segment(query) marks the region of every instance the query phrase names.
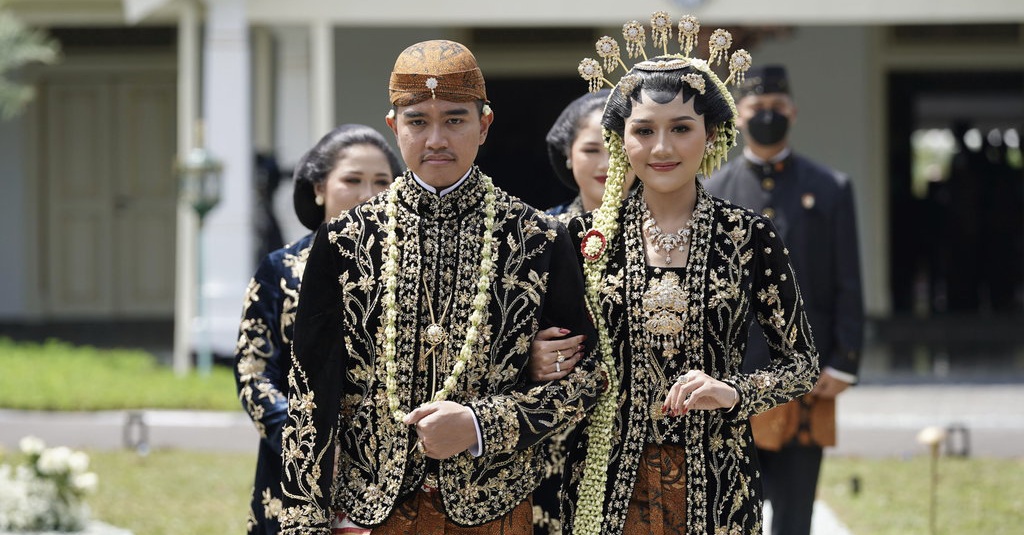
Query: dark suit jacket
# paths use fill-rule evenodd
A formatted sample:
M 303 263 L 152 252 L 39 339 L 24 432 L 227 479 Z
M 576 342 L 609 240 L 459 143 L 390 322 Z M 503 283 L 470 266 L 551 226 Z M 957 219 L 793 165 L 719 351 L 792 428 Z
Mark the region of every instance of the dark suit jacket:
M 762 186 L 762 171 L 740 156 L 703 183 L 709 193 L 760 213 L 770 214 L 786 245 L 803 295 L 816 346 L 821 358 L 821 368 L 830 367 L 840 371 L 857 375 L 862 346 L 864 318 L 857 235 L 852 185 L 849 177 L 792 152 L 781 164 L 773 169 L 771 189 Z M 745 370 L 761 368 L 768 363 L 768 349 L 759 326 L 754 322 L 745 364 Z

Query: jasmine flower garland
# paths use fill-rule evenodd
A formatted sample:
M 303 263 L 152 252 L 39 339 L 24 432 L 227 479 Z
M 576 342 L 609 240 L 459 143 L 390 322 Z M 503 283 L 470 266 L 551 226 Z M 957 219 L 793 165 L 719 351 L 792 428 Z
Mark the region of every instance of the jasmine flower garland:
M 384 247 L 386 257 L 382 274 L 385 290 L 383 298 L 384 314 L 384 353 L 383 357 L 386 374 L 386 391 L 390 410 L 394 419 L 401 425 L 406 414 L 401 408 L 401 402 L 397 395 L 397 366 L 396 359 L 397 319 L 396 294 L 398 266 L 400 262 L 400 250 L 396 238 L 398 192 L 407 182 L 406 177 L 398 177 L 389 189 L 385 209 L 387 220 L 385 224 L 386 235 Z M 449 376 L 444 380 L 442 388 L 434 394 L 432 401 L 444 401 L 455 388 L 473 353 L 490 297 L 489 289 L 494 272 L 493 256 L 495 245 L 493 234 L 496 216 L 496 198 L 494 185 L 490 177 L 480 172 L 479 177 L 485 189 L 484 202 L 484 228 L 479 269 L 476 286 L 477 293 L 473 301 L 466 336 Z
M 575 532 L 583 535 L 600 533 L 603 519 L 603 510 L 607 481 L 607 467 L 610 459 L 612 430 L 619 390 L 618 374 L 610 338 L 600 301 L 600 289 L 606 273 L 608 256 L 606 245 L 596 256 L 584 264 L 587 304 L 599 336 L 598 350 L 600 363 L 606 370 L 609 383 L 607 391 L 601 395 L 592 413 L 588 436 L 588 447 L 576 509 Z M 624 179 L 629 170 L 621 137 L 616 133 L 604 130 L 605 143 L 610 154 L 608 176 L 601 206 L 593 212 L 593 230 L 603 236 L 607 244 L 613 240 L 618 228 L 618 214 L 621 204 Z M 596 252 L 587 241 L 582 246 Z

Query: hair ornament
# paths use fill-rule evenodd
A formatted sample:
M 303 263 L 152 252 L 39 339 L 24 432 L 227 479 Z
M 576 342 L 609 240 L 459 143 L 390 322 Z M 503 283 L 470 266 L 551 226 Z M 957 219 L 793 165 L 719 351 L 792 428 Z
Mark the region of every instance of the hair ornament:
M 713 32 L 709 40 L 709 48 L 710 54 L 708 62 L 712 66 L 726 59 L 728 50 L 732 44 L 732 37 L 730 32 L 720 28 Z
M 667 12 L 663 11 L 658 11 L 653 14 L 651 19 L 652 35 L 652 42 L 654 46 L 662 48 L 662 53 L 668 55 L 668 42 L 672 36 L 672 22 Z
M 728 84 L 732 82 L 737 86 L 741 84 L 745 81 L 745 74 L 752 64 L 752 59 L 750 54 L 744 49 L 739 49 L 733 53 L 729 63 L 730 77 L 723 83 Z
M 595 60 L 591 58 L 586 58 L 579 63 L 578 70 L 581 77 L 589 83 L 589 92 L 594 93 L 598 91 L 603 83 L 607 83 L 613 87 L 615 86 L 603 76 L 603 70 L 600 64 Z
M 644 26 L 635 19 L 623 25 L 623 37 L 626 42 L 626 47 L 629 58 L 633 58 L 642 55 L 644 60 L 648 59 L 644 48 L 646 40 L 646 32 Z
M 640 82 L 640 77 L 635 75 L 626 75 L 619 81 L 618 87 L 624 96 L 630 96 Z
M 618 42 L 608 36 L 604 36 L 596 42 L 596 49 L 598 56 L 602 58 L 604 62 L 604 70 L 610 73 L 615 69 L 616 65 L 621 65 L 624 71 L 628 71 L 628 67 L 622 62 L 620 48 Z
M 646 28 L 635 19 L 623 25 L 626 53 L 629 58 L 642 57 L 632 68 L 647 71 L 668 71 L 690 66 L 710 76 L 706 78 L 692 73 L 681 79 L 691 87 L 702 94 L 706 92 L 706 80 L 709 79 L 727 93 L 725 86 L 730 83 L 737 85 L 745 79 L 744 75 L 752 63 L 751 55 L 744 49 L 736 50 L 730 58 L 728 51 L 733 41 L 730 33 L 723 29 L 714 30 L 709 40 L 710 57 L 707 61 L 690 57 L 690 53 L 694 50 L 701 27 L 699 20 L 692 15 L 683 15 L 677 25 L 681 54 L 668 54 L 668 42 L 672 37 L 673 23 L 665 11 L 657 11 L 651 17 L 652 41 L 655 46 L 662 48 L 663 56 L 671 56 L 671 59 L 649 60 L 644 48 L 646 43 Z M 591 58 L 585 58 L 579 65 L 579 73 L 589 84 L 589 92 L 596 92 L 605 84 L 611 87 L 618 87 L 623 94 L 630 95 L 640 82 L 628 74 L 631 69 L 622 59 L 620 44 L 610 36 L 603 36 L 596 43 L 596 53 L 602 59 L 601 63 Z M 724 82 L 713 73 L 711 66 L 728 60 L 729 75 Z M 606 73 L 614 72 L 617 66 L 622 66 L 625 74 L 617 84 L 605 78 Z
M 683 55 L 688 56 L 696 45 L 697 40 L 700 29 L 700 24 L 697 18 L 691 15 L 685 15 L 680 20 L 678 24 L 678 37 Z
M 691 88 L 704 95 L 706 91 L 706 83 L 704 77 L 696 73 L 689 73 L 681 76 L 681 80 L 689 85 Z

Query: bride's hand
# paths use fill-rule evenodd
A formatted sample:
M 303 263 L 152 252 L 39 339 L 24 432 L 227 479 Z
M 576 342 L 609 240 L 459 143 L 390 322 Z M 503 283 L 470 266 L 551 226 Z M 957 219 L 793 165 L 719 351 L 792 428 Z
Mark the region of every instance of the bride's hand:
M 732 409 L 739 400 L 739 395 L 735 388 L 726 383 L 711 377 L 702 371 L 698 370 L 691 370 L 677 378 L 669 390 L 663 406 L 663 411 L 670 416 L 680 416 L 692 409 L 699 410 Z
M 580 335 L 564 338 L 571 331 L 556 327 L 552 327 L 538 332 L 531 344 L 531 352 L 528 367 L 529 376 L 534 381 L 547 381 L 556 380 L 566 376 L 579 361 L 582 356 L 583 342 L 586 336 Z

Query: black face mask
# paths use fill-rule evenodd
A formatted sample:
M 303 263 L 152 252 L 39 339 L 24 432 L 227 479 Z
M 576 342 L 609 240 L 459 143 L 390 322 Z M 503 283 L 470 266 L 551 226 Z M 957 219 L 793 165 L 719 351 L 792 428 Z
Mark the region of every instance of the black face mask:
M 747 122 L 747 131 L 750 137 L 757 143 L 761 145 L 774 145 L 781 141 L 786 137 L 789 126 L 789 121 L 787 117 L 773 110 L 767 109 L 763 109 L 756 112 L 754 116 Z

